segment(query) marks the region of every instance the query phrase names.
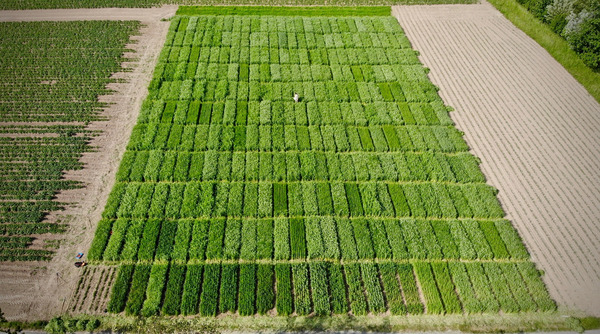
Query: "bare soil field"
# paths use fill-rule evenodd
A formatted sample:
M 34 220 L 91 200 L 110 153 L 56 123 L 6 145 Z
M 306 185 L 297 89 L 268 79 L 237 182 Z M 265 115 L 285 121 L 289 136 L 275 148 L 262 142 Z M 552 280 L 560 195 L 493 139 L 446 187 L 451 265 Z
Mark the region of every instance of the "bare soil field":
M 499 198 L 509 218 L 520 233 L 534 260 L 545 273 L 543 277 L 553 298 L 561 305 L 571 310 L 579 310 L 595 316 L 600 316 L 600 201 L 600 106 L 574 78 L 537 43 L 513 25 L 488 3 L 475 5 L 397 6 L 393 11 L 414 47 L 421 52 L 420 60 L 431 69 L 430 78 L 440 89 L 440 95 L 446 103 L 456 109 L 451 115 L 475 155 L 482 159 L 482 169 L 490 184 L 500 189 Z
M 67 311 L 73 295 L 78 297 L 77 284 L 82 270 L 73 266 L 76 252 L 86 252 L 89 248 L 98 222 L 110 191 L 114 184 L 116 172 L 138 114 L 141 104 L 147 93 L 147 88 L 160 51 L 163 46 L 169 22 L 161 22 L 160 18 L 172 16 L 176 9 L 176 5 L 157 9 L 135 9 L 136 13 L 119 11 L 113 13 L 110 9 L 102 10 L 89 10 L 23 11 L 12 16 L 0 11 L 0 20 L 21 20 L 25 21 L 40 20 L 139 20 L 145 25 L 141 29 L 139 36 L 132 37 L 133 44 L 126 46 L 136 52 L 124 55 L 135 60 L 122 66 L 132 71 L 113 74 L 115 78 L 124 79 L 125 83 L 113 83 L 107 87 L 117 92 L 109 96 L 101 96 L 98 100 L 112 103 L 102 114 L 107 117 L 108 121 L 90 123 L 87 129 L 103 131 L 93 139 L 90 145 L 95 148 L 93 152 L 84 153 L 82 160 L 85 166 L 82 170 L 72 171 L 65 174 L 65 179 L 81 181 L 85 184 L 83 188 L 65 191 L 57 195 L 57 201 L 70 204 L 66 210 L 52 213 L 46 218 L 50 221 L 61 221 L 69 224 L 68 232 L 60 235 L 51 235 L 43 238 L 60 239 L 61 243 L 53 260 L 49 262 L 0 263 L 0 307 L 8 320 L 45 319 Z M 106 275 L 100 272 L 88 275 L 95 280 L 107 280 Z

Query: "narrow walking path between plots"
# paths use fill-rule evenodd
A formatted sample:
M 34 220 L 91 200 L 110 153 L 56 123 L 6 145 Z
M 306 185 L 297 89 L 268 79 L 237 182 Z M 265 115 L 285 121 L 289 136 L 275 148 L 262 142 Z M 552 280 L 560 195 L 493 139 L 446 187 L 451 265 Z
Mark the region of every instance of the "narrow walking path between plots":
M 0 22 L 33 21 L 68 21 L 91 20 L 129 20 L 146 22 L 149 21 L 157 21 L 174 16 L 178 6 L 174 5 L 166 5 L 158 8 L 108 8 L 86 9 L 52 9 L 30 10 L 12 10 L 0 11 Z
M 424 64 L 431 69 L 430 78 L 440 89 L 440 94 L 446 103 L 456 109 L 451 115 L 458 128 L 465 132 L 465 137 L 474 154 L 482 159 L 482 168 L 489 182 L 500 190 L 499 197 L 508 216 L 519 231 L 539 268 L 545 271 L 545 280 L 553 297 L 561 305 L 600 316 L 600 224 L 600 106 L 574 78 L 538 44 L 513 25 L 489 4 L 485 3 L 476 5 L 412 6 L 393 7 L 393 11 Z

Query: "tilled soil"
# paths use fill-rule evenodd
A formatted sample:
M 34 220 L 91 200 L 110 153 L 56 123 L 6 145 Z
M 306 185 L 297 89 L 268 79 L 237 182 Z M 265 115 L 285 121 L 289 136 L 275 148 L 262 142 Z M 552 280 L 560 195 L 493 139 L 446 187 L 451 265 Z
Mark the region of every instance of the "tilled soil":
M 600 106 L 572 76 L 538 44 L 517 28 L 487 2 L 475 5 L 404 6 L 393 7 L 393 11 L 424 64 L 431 69 L 430 78 L 440 89 L 440 95 L 446 103 L 456 109 L 451 115 L 475 155 L 482 160 L 481 167 L 490 184 L 499 189 L 499 198 L 509 218 L 519 231 L 534 260 L 545 273 L 543 277 L 553 298 L 562 306 L 600 317 L 600 176 Z

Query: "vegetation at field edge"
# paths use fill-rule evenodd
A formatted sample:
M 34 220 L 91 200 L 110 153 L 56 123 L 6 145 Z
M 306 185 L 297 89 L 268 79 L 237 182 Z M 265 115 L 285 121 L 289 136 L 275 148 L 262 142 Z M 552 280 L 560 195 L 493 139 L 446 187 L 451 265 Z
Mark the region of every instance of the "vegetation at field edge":
M 594 71 L 583 62 L 576 52 L 572 50 L 567 41 L 557 34 L 547 25 L 536 19 L 534 15 L 521 5 L 515 0 L 500 1 L 496 0 L 491 0 L 490 3 L 500 11 L 507 19 L 533 39 L 545 49 L 580 83 L 581 83 L 594 99 L 600 103 L 600 73 Z

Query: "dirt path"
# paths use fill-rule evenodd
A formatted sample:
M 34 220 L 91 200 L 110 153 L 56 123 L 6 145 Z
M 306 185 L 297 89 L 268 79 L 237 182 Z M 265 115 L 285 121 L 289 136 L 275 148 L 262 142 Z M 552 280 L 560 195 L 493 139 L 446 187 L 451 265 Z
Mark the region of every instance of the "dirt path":
M 115 175 L 143 100 L 147 94 L 147 88 L 160 51 L 164 43 L 169 22 L 159 20 L 159 16 L 142 17 L 143 14 L 127 16 L 119 15 L 110 17 L 94 14 L 68 17 L 72 20 L 91 19 L 140 19 L 145 26 L 141 28 L 140 36 L 131 37 L 136 43 L 126 46 L 136 52 L 125 56 L 135 59 L 135 63 L 124 63 L 123 67 L 132 68 L 131 72 L 116 73 L 114 77 L 126 79 L 124 83 L 113 83 L 108 87 L 118 92 L 112 95 L 99 97 L 99 100 L 112 103 L 103 113 L 110 120 L 101 122 L 92 122 L 87 129 L 102 131 L 100 135 L 93 138 L 90 145 L 97 150 L 83 154 L 84 169 L 66 173 L 64 178 L 81 181 L 87 186 L 83 188 L 65 191 L 57 195 L 57 200 L 72 204 L 64 211 L 51 213 L 47 219 L 51 221 L 62 221 L 69 224 L 69 231 L 58 236 L 62 241 L 52 262 L 0 263 L 0 307 L 8 320 L 21 320 L 47 318 L 66 312 L 77 285 L 81 271 L 73 266 L 74 256 L 78 251 L 87 252 L 92 241 L 96 225 L 99 221 L 109 193 L 115 181 Z M 63 19 L 63 16 L 43 15 L 36 14 L 36 18 L 53 19 Z M 33 18 L 24 11 L 22 18 Z M 103 13 L 103 9 L 89 11 Z M 143 13 L 149 10 L 135 10 Z M 174 14 L 173 7 L 168 13 Z M 162 9 L 164 15 L 168 12 Z M 4 17 L 0 11 L 0 17 Z
M 92 20 L 128 20 L 154 22 L 173 16 L 178 6 L 170 5 L 166 5 L 159 8 L 110 8 L 88 9 L 64 9 L 30 10 L 12 10 L 0 11 L 0 22 L 31 21 L 69 21 Z
M 561 305 L 600 316 L 600 174 L 600 106 L 572 76 L 540 46 L 513 25 L 488 3 L 476 5 L 416 6 L 394 6 L 393 11 L 416 50 L 420 50 L 422 62 L 431 69 L 430 78 L 440 88 L 440 94 L 446 103 L 456 109 L 451 115 L 477 157 L 481 158 L 483 171 L 491 184 L 500 190 L 499 197 L 510 219 L 519 231 L 538 266 L 546 272 L 544 278 L 553 297 Z

